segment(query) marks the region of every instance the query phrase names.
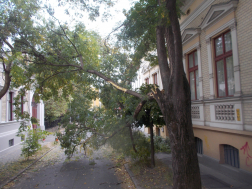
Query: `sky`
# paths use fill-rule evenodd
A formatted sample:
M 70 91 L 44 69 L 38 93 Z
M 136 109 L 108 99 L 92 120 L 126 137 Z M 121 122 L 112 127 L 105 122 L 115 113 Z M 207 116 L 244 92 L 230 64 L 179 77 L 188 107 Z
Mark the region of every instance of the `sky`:
M 103 38 L 106 38 L 111 31 L 119 25 L 119 23 L 122 23 L 126 17 L 122 14 L 123 9 L 129 10 L 134 0 L 117 0 L 117 1 L 114 6 L 109 9 L 109 11 L 111 15 L 111 17 L 109 17 L 107 21 L 103 21 L 102 17 L 97 18 L 96 21 L 92 21 L 88 19 L 88 14 L 84 14 L 83 18 L 78 20 L 82 22 L 83 22 L 88 30 L 95 31 L 99 33 Z M 56 6 L 58 1 L 59 0 L 50 0 L 49 2 L 54 8 L 55 13 L 54 16 L 62 22 L 68 21 L 73 24 L 73 21 L 69 19 L 69 15 L 68 17 L 64 12 L 65 12 L 65 8 L 60 8 Z M 105 11 L 104 6 L 102 6 L 101 4 L 101 10 Z

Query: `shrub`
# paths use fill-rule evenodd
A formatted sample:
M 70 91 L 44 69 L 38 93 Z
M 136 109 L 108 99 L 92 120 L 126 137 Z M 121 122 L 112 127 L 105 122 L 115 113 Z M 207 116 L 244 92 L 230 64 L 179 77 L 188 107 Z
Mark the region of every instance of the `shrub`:
M 39 140 L 41 140 L 45 139 L 48 134 L 48 132 L 47 131 L 43 131 L 39 129 L 31 129 L 29 126 L 27 137 L 23 144 L 22 151 L 21 155 L 28 159 L 30 159 L 28 158 L 37 152 L 37 151 L 41 149 L 41 144 L 39 144 Z
M 166 138 L 165 139 L 159 136 L 154 136 L 154 143 L 155 151 L 158 152 L 163 152 L 170 153 L 171 151 L 170 146 L 170 142 L 168 137 Z

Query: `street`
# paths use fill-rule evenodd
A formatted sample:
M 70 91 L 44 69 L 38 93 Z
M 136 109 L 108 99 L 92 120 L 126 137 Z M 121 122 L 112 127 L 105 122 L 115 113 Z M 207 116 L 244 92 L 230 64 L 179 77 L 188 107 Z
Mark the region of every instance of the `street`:
M 73 188 L 83 188 L 98 189 L 113 188 L 117 189 L 120 188 L 120 182 L 114 174 L 115 170 L 113 168 L 113 162 L 107 159 L 101 151 L 96 152 L 90 157 L 85 156 L 83 151 L 83 149 L 81 153 L 75 153 L 71 160 L 66 159 L 64 152 L 59 145 L 44 157 L 36 164 L 30 169 L 24 173 L 15 181 L 15 185 L 10 187 L 11 188 L 29 189 L 30 188 L 60 188 L 64 189 Z

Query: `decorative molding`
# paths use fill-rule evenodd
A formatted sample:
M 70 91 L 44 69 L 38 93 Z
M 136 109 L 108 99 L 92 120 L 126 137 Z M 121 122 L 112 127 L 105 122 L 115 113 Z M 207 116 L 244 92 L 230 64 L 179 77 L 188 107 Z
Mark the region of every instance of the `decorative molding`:
M 203 21 L 199 26 L 202 30 L 207 28 L 218 21 L 229 13 L 233 11 L 237 8 L 239 0 L 230 0 L 229 2 L 225 3 L 221 3 L 212 5 L 205 17 Z
M 11 130 L 6 132 L 1 132 L 0 134 L 0 138 L 3 137 L 14 134 L 16 135 L 18 131 L 18 129 L 13 129 L 15 130 Z
M 231 31 L 238 29 L 237 28 L 237 23 L 235 22 L 233 23 L 229 26 L 229 27 Z
M 200 28 L 188 28 L 184 30 L 182 34 L 182 44 L 184 45 L 196 37 L 199 36 L 199 35 L 201 32 Z
M 235 91 L 234 97 L 235 95 L 235 97 L 239 97 L 243 94 L 242 93 L 241 91 Z
M 205 37 L 207 43 L 207 40 L 210 40 L 210 38 L 219 33 L 223 30 L 229 27 L 235 23 L 236 23 L 236 21 L 234 17 L 233 19 L 232 19 L 228 22 L 224 24 L 220 27 L 211 33 L 209 34 Z
M 201 3 L 202 4 L 198 6 L 198 8 L 193 11 L 180 25 L 181 32 L 182 31 L 196 18 L 207 8 L 216 0 L 205 0 L 205 1 Z
M 146 73 L 150 68 L 149 66 L 144 66 L 142 69 L 142 73 Z
M 184 12 L 188 9 L 195 0 L 184 0 L 184 6 L 181 7 L 181 10 Z
M 210 37 L 206 39 L 206 44 L 209 45 L 211 40 Z
M 249 96 L 244 98 L 244 96 L 237 97 L 233 96 L 233 97 L 222 98 L 208 99 L 204 99 L 203 103 L 206 105 L 217 104 L 221 104 L 219 103 L 223 104 L 226 103 L 230 104 L 231 103 L 235 104 L 239 103 L 237 104 L 241 103 L 242 99 L 244 102 L 246 99 L 246 102 L 252 103 L 252 96 Z
M 197 43 L 196 43 L 189 48 L 184 51 L 183 50 L 183 54 L 186 54 L 187 56 L 187 53 L 193 50 L 194 49 L 195 49 L 200 45 L 198 41 Z
M 191 111 L 192 119 L 200 119 L 200 113 L 199 106 L 191 106 Z
M 210 99 L 214 99 L 215 96 L 214 95 L 210 95 L 209 98 Z
M 238 65 L 236 66 L 234 66 L 234 72 L 240 71 L 240 66 Z
M 215 105 L 215 120 L 218 121 L 233 121 L 237 120 L 235 118 L 235 108 L 234 104 L 217 104 L 219 105 Z
M 200 77 L 198 78 L 200 83 L 201 82 L 203 81 L 203 77 Z
M 209 74 L 209 79 L 212 79 L 213 77 L 213 73 Z

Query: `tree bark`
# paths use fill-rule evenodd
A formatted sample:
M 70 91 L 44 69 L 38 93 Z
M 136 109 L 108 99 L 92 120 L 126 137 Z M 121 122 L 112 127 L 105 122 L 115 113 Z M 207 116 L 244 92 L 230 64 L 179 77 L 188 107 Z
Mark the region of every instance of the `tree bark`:
M 168 130 L 170 139 L 172 155 L 173 179 L 173 189 L 201 189 L 201 182 L 197 154 L 195 146 L 191 115 L 191 96 L 190 87 L 184 72 L 182 58 L 182 46 L 181 33 L 176 10 L 176 0 L 166 0 L 166 6 L 169 13 L 170 25 L 166 28 L 165 32 L 168 53 L 170 60 L 170 74 L 161 73 L 162 80 L 170 81 L 164 87 L 164 93 L 162 93 L 158 90 L 154 93 L 154 97 L 157 101 L 163 114 Z M 166 53 L 164 44 L 164 31 L 162 27 L 157 27 L 156 31 L 157 35 L 157 41 L 158 59 L 162 60 Z M 159 61 L 160 68 L 163 67 L 164 61 Z
M 5 69 L 4 67 L 5 75 L 4 85 L 0 92 L 0 99 L 5 95 L 8 90 L 10 85 L 11 79 L 10 73 L 11 65 L 8 65 Z
M 153 126 L 153 122 L 151 122 L 149 126 L 150 128 L 150 132 L 151 146 L 151 166 L 154 167 L 155 167 L 155 156 L 154 141 L 154 137 Z
M 135 147 L 134 139 L 131 126 L 130 124 L 129 129 L 130 135 L 133 149 L 135 152 L 136 153 L 138 153 Z

